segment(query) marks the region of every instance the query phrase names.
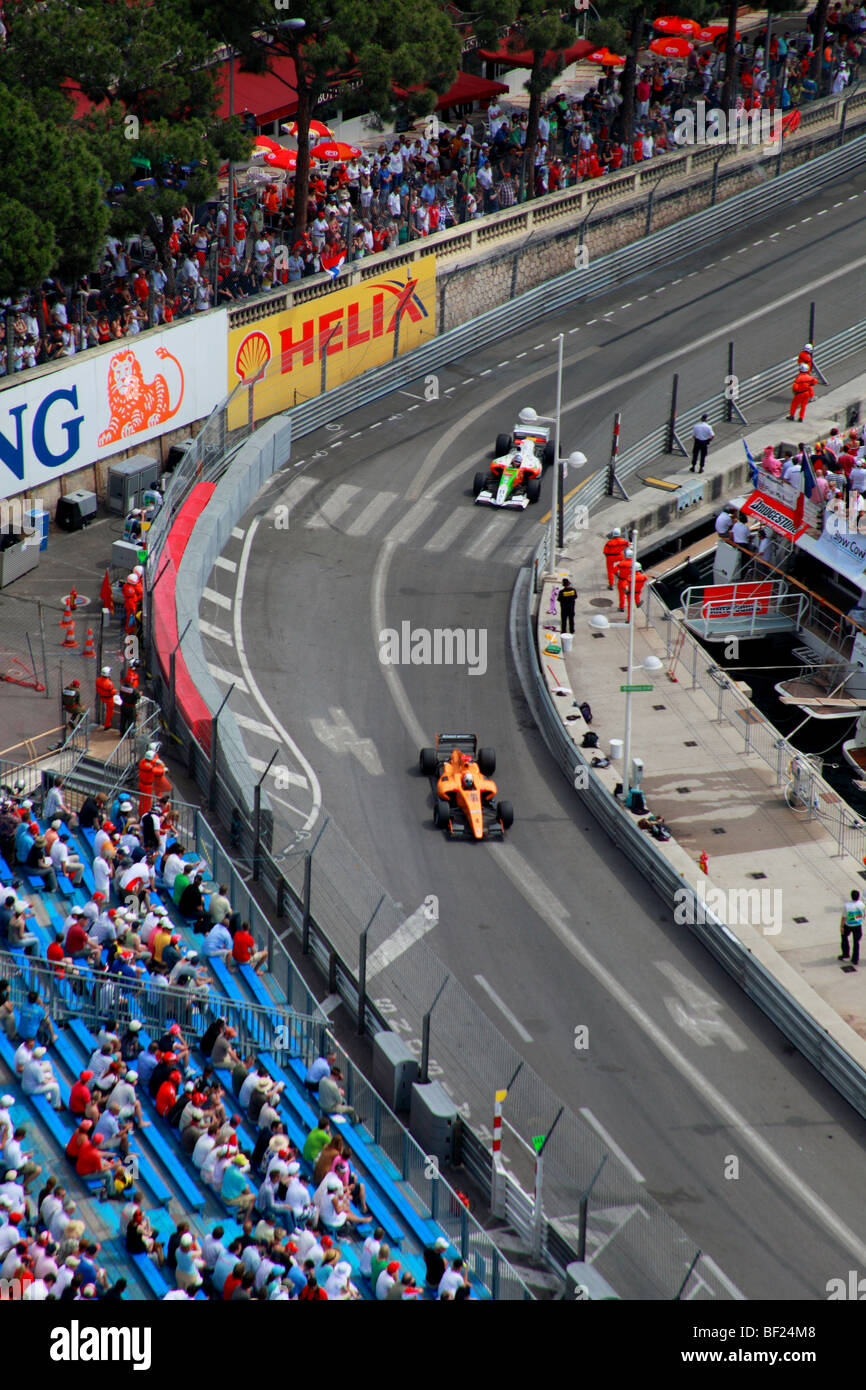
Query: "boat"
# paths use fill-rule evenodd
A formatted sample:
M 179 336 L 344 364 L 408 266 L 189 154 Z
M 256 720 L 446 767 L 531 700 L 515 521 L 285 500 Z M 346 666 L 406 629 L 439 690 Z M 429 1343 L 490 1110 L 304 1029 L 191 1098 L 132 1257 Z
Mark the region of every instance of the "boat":
M 851 719 L 860 710 L 866 710 L 866 693 L 859 698 L 849 695 L 847 688 L 862 672 L 857 664 L 846 662 L 822 662 L 813 648 L 807 646 L 793 649 L 793 655 L 804 664 L 801 672 L 795 677 L 776 683 L 774 688 L 782 704 L 795 705 L 813 718 L 822 720 Z

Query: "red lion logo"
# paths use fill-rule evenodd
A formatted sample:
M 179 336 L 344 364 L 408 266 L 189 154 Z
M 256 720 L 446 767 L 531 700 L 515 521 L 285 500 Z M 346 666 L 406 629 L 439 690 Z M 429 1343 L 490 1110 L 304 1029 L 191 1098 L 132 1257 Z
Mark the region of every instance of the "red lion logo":
M 184 376 L 179 360 L 165 348 L 156 348 L 156 356 L 172 360 L 180 373 L 180 391 L 174 408 L 170 408 L 170 391 L 163 374 L 158 374 L 150 384 L 145 383 L 141 367 L 134 352 L 127 348 L 111 355 L 108 371 L 108 399 L 110 410 L 110 425 L 98 436 L 98 445 L 103 446 L 131 436 L 143 430 L 165 422 L 177 413 L 184 394 Z

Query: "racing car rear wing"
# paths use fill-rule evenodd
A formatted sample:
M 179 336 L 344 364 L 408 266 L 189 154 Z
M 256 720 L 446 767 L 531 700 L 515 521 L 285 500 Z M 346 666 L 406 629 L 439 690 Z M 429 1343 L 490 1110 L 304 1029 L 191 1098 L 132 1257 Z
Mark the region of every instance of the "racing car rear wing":
M 436 738 L 437 751 L 446 748 L 450 751 L 455 748 L 464 753 L 469 753 L 474 757 L 477 751 L 477 734 L 459 734 L 437 733 Z

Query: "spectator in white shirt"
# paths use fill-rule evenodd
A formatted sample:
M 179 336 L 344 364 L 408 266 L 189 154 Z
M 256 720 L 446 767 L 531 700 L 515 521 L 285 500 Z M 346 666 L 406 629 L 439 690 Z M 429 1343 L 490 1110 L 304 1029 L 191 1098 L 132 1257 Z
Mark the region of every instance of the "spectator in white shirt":
M 716 519 L 715 528 L 716 533 L 721 537 L 727 537 L 732 529 L 736 508 L 729 505 L 724 508 L 719 514 Z
M 693 429 L 693 447 L 690 471 L 694 472 L 698 463 L 700 473 L 704 471 L 709 444 L 714 437 L 714 432 L 708 421 L 707 415 L 703 414 L 700 421 L 696 423 Z
M 752 544 L 752 534 L 748 522 L 741 516 L 734 521 L 731 531 L 731 539 L 734 544 L 745 547 L 751 548 Z
M 78 887 L 82 881 L 83 871 L 83 865 L 76 855 L 71 854 L 68 846 L 69 834 L 62 830 L 51 848 L 50 854 L 51 862 L 56 874 L 64 874 L 70 879 L 74 887 Z
M 465 1269 L 463 1261 L 460 1257 L 456 1257 L 452 1263 L 451 1268 L 445 1271 L 438 1287 L 437 1296 L 441 1299 L 443 1293 L 447 1293 L 452 1297 L 458 1288 L 468 1283 L 468 1275 Z

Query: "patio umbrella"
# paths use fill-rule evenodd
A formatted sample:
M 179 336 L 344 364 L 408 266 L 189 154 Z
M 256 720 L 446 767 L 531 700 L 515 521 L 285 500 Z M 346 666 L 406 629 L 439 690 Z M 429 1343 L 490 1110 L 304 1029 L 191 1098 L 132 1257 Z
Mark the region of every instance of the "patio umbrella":
M 312 148 L 311 155 L 324 161 L 346 161 L 360 157 L 361 153 L 360 149 L 348 143 L 331 139 L 320 143 Z
M 612 53 L 605 47 L 593 51 L 588 55 L 586 61 L 605 66 L 611 66 L 620 65 L 625 63 L 625 58 Z
M 652 21 L 653 28 L 664 34 L 672 36 L 695 36 L 701 27 L 697 21 L 673 16 L 664 16 Z
M 333 138 L 334 133 L 328 125 L 316 119 L 312 119 L 309 123 L 309 134 L 319 139 Z M 288 123 L 284 123 L 281 128 L 284 132 L 294 137 L 297 137 L 298 125 L 296 120 Z
M 649 45 L 650 51 L 665 57 L 680 58 L 687 56 L 693 46 L 687 39 L 679 37 L 672 38 L 662 38 L 654 40 Z

